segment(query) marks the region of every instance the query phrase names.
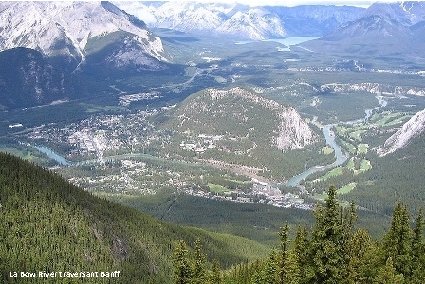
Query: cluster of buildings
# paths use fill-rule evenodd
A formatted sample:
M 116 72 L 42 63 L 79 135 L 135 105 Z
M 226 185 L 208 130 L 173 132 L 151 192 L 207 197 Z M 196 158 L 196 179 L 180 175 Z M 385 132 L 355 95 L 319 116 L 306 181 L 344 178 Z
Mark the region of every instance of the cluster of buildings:
M 85 119 L 78 123 L 73 123 L 61 128 L 56 125 L 43 125 L 33 129 L 28 133 L 27 137 L 36 143 L 44 145 L 54 144 L 61 145 L 65 145 L 68 149 L 68 159 L 75 160 L 85 159 L 88 157 L 94 157 L 100 161 L 103 161 L 104 157 L 118 153 L 125 152 L 133 152 L 142 149 L 148 145 L 153 141 L 159 139 L 159 133 L 155 133 L 153 124 L 146 118 L 161 111 L 154 109 L 149 111 L 139 111 L 135 113 L 124 115 L 107 115 L 95 116 Z
M 213 135 L 199 134 L 196 140 L 197 141 L 188 141 L 190 142 L 182 141 L 179 145 L 181 149 L 186 150 L 193 151 L 197 153 L 202 153 L 206 151 L 208 149 L 212 149 L 216 148 L 216 142 L 221 140 L 224 137 L 221 135 Z
M 297 208 L 307 210 L 312 210 L 314 205 L 305 203 L 304 199 L 297 195 L 292 193 L 287 193 L 283 194 L 278 188 L 266 183 L 253 183 L 252 189 L 253 190 L 247 193 L 239 190 L 230 190 L 221 194 L 195 189 L 193 188 L 184 190 L 184 193 L 194 196 L 215 200 L 235 202 L 236 203 L 256 203 L 272 205 L 272 206 L 286 208 Z

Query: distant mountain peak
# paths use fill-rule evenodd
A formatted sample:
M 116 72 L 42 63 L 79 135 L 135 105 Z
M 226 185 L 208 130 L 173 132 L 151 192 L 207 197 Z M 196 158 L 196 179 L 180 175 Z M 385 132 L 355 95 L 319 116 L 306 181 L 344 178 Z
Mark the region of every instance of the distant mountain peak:
M 399 3 L 392 4 L 378 3 L 371 6 L 365 13 L 363 17 L 345 24 L 335 31 L 319 39 L 310 41 L 302 44 L 302 46 L 315 52 L 330 53 L 351 53 L 355 52 L 359 55 L 392 56 L 399 54 L 403 54 L 408 57 L 412 57 L 417 58 L 419 54 L 423 54 L 425 41 L 423 39 L 423 21 L 413 25 L 411 24 L 425 16 L 425 9 L 421 7 L 417 7 L 408 14 L 401 9 Z
M 365 15 L 378 15 L 392 19 L 398 22 L 408 26 L 413 25 L 421 21 L 425 20 L 425 3 L 420 1 L 402 1 L 395 3 L 374 3 L 366 10 Z
M 133 35 L 135 40 L 139 42 L 140 48 L 146 54 L 158 60 L 165 60 L 163 47 L 160 39 L 154 36 L 146 28 L 144 22 L 128 14 L 109 2 L 1 2 L 0 7 L 0 51 L 17 47 L 25 47 L 37 50 L 50 57 L 63 56 L 71 58 L 77 63 L 84 61 L 86 54 L 85 50 L 88 40 L 121 31 Z

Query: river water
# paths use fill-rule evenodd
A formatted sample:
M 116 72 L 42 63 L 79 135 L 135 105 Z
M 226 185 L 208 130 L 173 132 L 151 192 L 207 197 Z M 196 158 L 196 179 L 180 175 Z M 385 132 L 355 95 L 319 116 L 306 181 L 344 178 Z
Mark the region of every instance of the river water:
M 337 144 L 335 140 L 335 132 L 331 129 L 335 126 L 334 124 L 324 125 L 322 131 L 327 145 L 333 148 L 336 160 L 331 164 L 320 166 L 314 166 L 295 176 L 294 176 L 286 182 L 286 186 L 294 187 L 299 186 L 302 181 L 312 174 L 318 172 L 326 170 L 331 169 L 338 166 L 343 164 L 349 157 L 346 153 L 344 153 L 340 145 Z
M 58 154 L 51 149 L 45 146 L 34 146 L 37 150 L 47 155 L 48 157 L 49 158 L 55 161 L 60 165 L 65 166 L 69 166 L 72 164 L 68 161 L 62 156 Z

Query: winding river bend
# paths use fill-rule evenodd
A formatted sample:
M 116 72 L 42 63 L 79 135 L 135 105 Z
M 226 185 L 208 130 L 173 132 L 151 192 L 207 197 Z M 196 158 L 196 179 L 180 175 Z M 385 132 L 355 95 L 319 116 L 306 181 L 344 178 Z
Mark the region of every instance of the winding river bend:
M 342 150 L 341 146 L 336 143 L 335 138 L 335 134 L 332 128 L 337 124 L 327 124 L 329 125 L 324 125 L 322 131 L 327 145 L 333 148 L 336 160 L 331 164 L 314 166 L 291 178 L 285 183 L 286 186 L 293 187 L 300 187 L 301 182 L 305 180 L 309 176 L 315 173 L 331 169 L 341 165 L 348 159 L 349 159 L 349 155 Z M 375 107 L 376 108 L 365 109 L 365 116 L 361 119 L 344 122 L 341 123 L 351 125 L 359 123 L 366 123 L 371 117 L 373 113 L 386 106 L 388 102 L 381 96 L 376 96 L 379 106 Z
M 331 164 L 326 165 L 322 166 L 314 166 L 295 176 L 294 176 L 286 182 L 286 186 L 295 187 L 300 186 L 300 183 L 304 180 L 309 176 L 314 173 L 326 170 L 331 169 L 338 166 L 343 164 L 349 157 L 346 153 L 344 153 L 340 145 L 337 144 L 335 140 L 335 134 L 332 129 L 336 124 L 329 124 L 324 126 L 322 130 L 327 145 L 333 148 L 336 160 Z

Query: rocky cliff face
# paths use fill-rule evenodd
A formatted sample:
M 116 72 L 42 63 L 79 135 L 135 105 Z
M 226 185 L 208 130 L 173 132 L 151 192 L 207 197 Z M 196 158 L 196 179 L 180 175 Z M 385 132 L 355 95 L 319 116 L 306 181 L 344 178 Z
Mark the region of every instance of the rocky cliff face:
M 385 142 L 383 146 L 378 149 L 378 153 L 380 156 L 384 156 L 394 152 L 408 145 L 411 141 L 413 139 L 419 136 L 424 132 L 425 128 L 425 109 L 415 114 L 409 121 L 408 121 L 395 133 L 389 138 Z

